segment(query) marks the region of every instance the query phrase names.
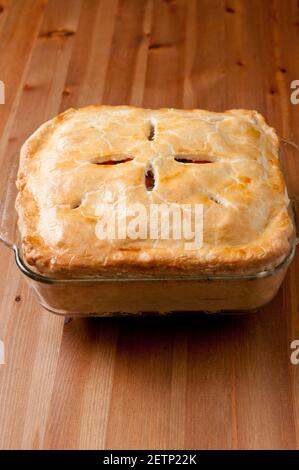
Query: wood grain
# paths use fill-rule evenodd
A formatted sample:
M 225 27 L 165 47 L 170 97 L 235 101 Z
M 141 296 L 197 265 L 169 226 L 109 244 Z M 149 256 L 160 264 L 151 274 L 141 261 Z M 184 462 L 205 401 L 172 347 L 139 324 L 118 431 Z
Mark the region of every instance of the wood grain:
M 135 449 L 299 449 L 299 368 L 290 364 L 290 342 L 299 338 L 299 260 L 297 256 L 277 297 L 259 313 L 251 316 L 224 317 L 117 319 L 77 319 L 65 324 L 63 318 L 49 314 L 40 308 L 18 272 L 11 252 L 0 246 L 0 337 L 5 343 L 6 363 L 0 367 L 0 448 L 5 449 Z M 0 106 L 0 192 L 5 191 L 5 174 L 25 138 L 44 121 L 71 106 L 81 106 L 92 103 L 127 104 L 150 107 L 168 106 L 189 108 L 200 107 L 216 110 L 238 107 L 259 109 L 285 138 L 299 143 L 299 106 L 290 104 L 290 82 L 299 78 L 298 44 L 299 36 L 299 6 L 297 0 L 21 0 L 2 0 L 0 11 L 0 78 L 6 84 L 6 104 Z M 294 158 L 286 163 L 291 182 L 298 196 L 299 161 Z

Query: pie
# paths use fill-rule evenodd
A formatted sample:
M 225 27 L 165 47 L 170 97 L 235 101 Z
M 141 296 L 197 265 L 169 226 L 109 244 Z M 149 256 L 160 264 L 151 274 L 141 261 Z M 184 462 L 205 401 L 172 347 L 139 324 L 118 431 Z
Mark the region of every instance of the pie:
M 37 272 L 55 277 L 100 276 L 192 276 L 229 273 L 246 274 L 269 270 L 281 263 L 290 251 L 290 239 L 293 229 L 288 210 L 289 202 L 279 162 L 279 140 L 275 132 L 258 112 L 239 109 L 218 113 L 195 109 L 191 110 L 167 109 L 152 110 L 126 106 L 90 106 L 80 109 L 70 109 L 42 125 L 22 146 L 17 182 L 18 192 L 16 205 L 23 260 Z M 198 205 L 203 207 L 202 244 L 186 251 L 184 239 L 154 239 L 147 235 L 143 237 L 99 238 L 99 223 L 114 218 L 119 202 L 124 200 L 127 205 L 138 203 L 147 209 L 152 205 L 163 204 L 167 206 Z

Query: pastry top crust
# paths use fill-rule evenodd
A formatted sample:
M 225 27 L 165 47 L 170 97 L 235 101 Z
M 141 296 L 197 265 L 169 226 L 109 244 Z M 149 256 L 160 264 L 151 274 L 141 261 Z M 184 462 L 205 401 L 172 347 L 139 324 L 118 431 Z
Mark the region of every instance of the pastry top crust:
M 24 260 L 38 272 L 57 277 L 91 275 L 105 276 L 178 275 L 197 275 L 226 273 L 243 274 L 268 270 L 279 264 L 290 250 L 290 237 L 293 227 L 287 210 L 288 200 L 278 158 L 279 142 L 275 132 L 256 111 L 234 110 L 218 113 L 199 110 L 183 110 L 167 109 L 151 110 L 125 106 L 90 106 L 80 109 L 70 109 L 44 124 L 26 141 L 21 150 L 20 164 L 17 182 L 18 192 L 16 206 Z M 102 240 L 97 235 L 97 225 L 104 214 L 97 209 L 104 203 L 116 205 L 125 196 L 126 204 L 139 202 L 147 207 L 151 204 L 203 204 L 203 243 L 200 249 L 185 250 L 183 240 L 122 239 Z M 149 168 L 154 173 L 155 185 L 151 192 L 146 188 L 145 175 Z M 191 163 L 199 160 L 211 162 L 207 164 Z M 189 158 L 192 162 L 184 164 Z

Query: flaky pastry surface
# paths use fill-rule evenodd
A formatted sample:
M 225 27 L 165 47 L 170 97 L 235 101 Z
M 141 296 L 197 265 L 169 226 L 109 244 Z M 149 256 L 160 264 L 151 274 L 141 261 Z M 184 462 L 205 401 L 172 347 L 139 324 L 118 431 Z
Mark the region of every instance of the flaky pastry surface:
M 179 110 L 171 109 L 149 110 L 126 106 L 91 106 L 80 109 L 71 109 L 42 125 L 22 146 L 17 185 L 19 190 L 16 203 L 18 222 L 24 260 L 37 271 L 52 276 L 73 276 L 96 275 L 102 276 L 181 275 L 198 275 L 224 273 L 245 274 L 270 269 L 280 263 L 290 249 L 289 237 L 292 231 L 292 223 L 287 211 L 288 201 L 278 159 L 279 143 L 275 132 L 256 111 L 232 110 L 222 113 L 217 113 L 200 110 Z M 100 240 L 96 234 L 96 227 L 100 216 L 96 208 L 103 203 L 115 204 L 125 196 L 127 203 L 138 202 L 148 206 L 153 203 L 180 204 L 204 204 L 203 244 L 200 249 L 186 251 L 182 240 L 156 240 L 146 239 Z M 150 167 L 156 182 L 150 192 L 146 186 L 145 176 Z M 196 160 L 209 161 L 205 164 L 196 164 Z

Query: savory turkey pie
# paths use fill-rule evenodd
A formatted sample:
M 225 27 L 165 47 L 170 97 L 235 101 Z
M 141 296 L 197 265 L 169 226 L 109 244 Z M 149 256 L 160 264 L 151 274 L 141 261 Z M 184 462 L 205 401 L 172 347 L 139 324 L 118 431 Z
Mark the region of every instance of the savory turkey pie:
M 19 220 L 18 224 L 24 260 L 37 271 L 52 276 L 68 276 L 97 275 L 101 276 L 182 275 L 198 275 L 228 273 L 242 274 L 267 270 L 279 264 L 289 252 L 292 223 L 288 213 L 288 200 L 278 158 L 279 141 L 275 132 L 256 111 L 234 110 L 218 113 L 199 110 L 143 109 L 127 106 L 90 106 L 77 110 L 72 108 L 44 124 L 27 140 L 22 148 L 17 184 L 19 191 L 16 204 Z M 203 204 L 203 242 L 200 248 L 185 250 L 183 239 L 154 240 L 149 237 L 141 238 L 104 239 L 98 236 L 98 226 L 105 214 L 105 203 L 112 218 L 118 202 L 125 199 L 127 204 L 138 203 L 148 207 L 152 204 Z

